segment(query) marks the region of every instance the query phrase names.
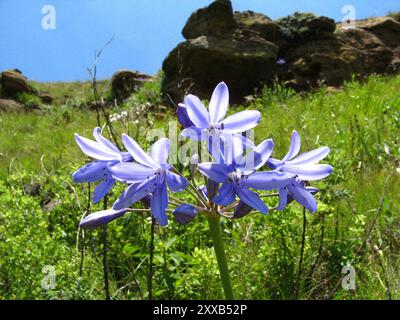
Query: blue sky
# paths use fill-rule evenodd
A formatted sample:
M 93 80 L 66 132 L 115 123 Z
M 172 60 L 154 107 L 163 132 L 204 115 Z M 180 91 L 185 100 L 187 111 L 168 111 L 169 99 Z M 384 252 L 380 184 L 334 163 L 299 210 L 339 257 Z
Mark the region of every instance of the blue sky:
M 153 74 L 159 70 L 166 55 L 182 40 L 181 31 L 187 19 L 194 10 L 209 4 L 211 0 L 62 0 L 0 0 L 0 70 L 11 68 L 18 68 L 31 79 L 42 81 L 62 81 L 85 80 L 89 78 L 86 70 L 93 62 L 94 51 L 103 46 L 115 33 L 116 37 L 110 46 L 104 51 L 98 64 L 98 78 L 108 78 L 118 69 L 127 68 Z M 390 11 L 400 10 L 400 0 L 322 0 L 232 0 L 235 10 L 251 10 L 263 13 L 274 19 L 298 11 L 308 11 L 331 17 L 338 21 L 342 19 L 341 7 L 349 4 L 355 6 L 357 19 L 366 17 L 383 15 Z M 46 30 L 42 29 L 42 20 L 44 16 L 41 12 L 44 5 L 53 5 L 56 10 L 56 30 Z

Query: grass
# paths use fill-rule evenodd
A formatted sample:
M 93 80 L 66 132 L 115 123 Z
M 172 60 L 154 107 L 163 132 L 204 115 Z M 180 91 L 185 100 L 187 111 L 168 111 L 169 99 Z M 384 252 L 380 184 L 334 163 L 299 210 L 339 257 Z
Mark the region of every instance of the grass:
M 302 233 L 303 216 L 301 207 L 293 203 L 285 212 L 275 212 L 266 217 L 258 214 L 233 221 L 224 220 L 223 229 L 234 290 L 237 298 L 250 299 L 293 299 L 298 286 L 300 299 L 322 299 L 329 294 L 340 279 L 342 267 L 352 260 L 356 271 L 357 290 L 353 291 L 337 290 L 332 299 L 400 299 L 400 242 L 399 238 L 400 214 L 400 182 L 398 169 L 400 165 L 400 99 L 398 93 L 400 77 L 372 77 L 362 83 L 348 82 L 340 92 L 330 93 L 324 88 L 312 94 L 296 94 L 277 85 L 271 89 L 266 89 L 246 108 L 259 110 L 264 117 L 255 132 L 256 143 L 269 136 L 275 143 L 274 156 L 279 158 L 286 153 L 292 130 L 297 129 L 302 135 L 302 152 L 326 145 L 332 149 L 326 161 L 334 166 L 334 174 L 326 180 L 316 184 L 321 190 L 318 196 L 319 210 L 314 216 L 308 213 L 303 266 L 299 285 L 296 280 Z M 43 89 L 56 97 L 57 103 L 40 114 L 29 113 L 0 115 L 0 298 L 52 298 L 95 299 L 102 298 L 100 232 L 91 230 L 77 241 L 77 225 L 81 216 L 87 211 L 87 185 L 73 185 L 69 174 L 86 160 L 72 139 L 74 131 L 88 137 L 96 123 L 96 113 L 71 106 L 61 97 L 76 92 L 82 101 L 90 98 L 89 86 L 76 84 L 41 84 Z M 168 299 L 200 298 L 207 299 L 223 297 L 206 221 L 203 217 L 199 217 L 186 227 L 179 226 L 173 219 L 167 228 L 157 228 L 155 238 L 154 297 Z M 111 293 L 114 299 L 146 299 L 147 262 L 150 225 L 145 215 L 132 214 L 109 224 Z M 168 111 L 157 117 L 151 112 L 137 115 L 138 106 L 146 101 L 142 92 L 120 107 L 130 114 L 129 118 L 115 124 L 118 131 L 131 133 L 144 145 L 148 144 L 145 138 L 152 127 L 167 128 L 166 121 L 173 118 L 173 111 Z M 55 290 L 39 290 L 43 264 L 55 265 L 60 279 Z M 36 195 L 27 194 L 23 187 L 34 181 L 42 187 Z M 378 212 L 378 219 L 363 247 L 358 251 Z M 83 244 L 86 249 L 83 272 L 79 273 Z M 145 90 L 158 98 L 157 84 Z M 110 196 L 110 204 L 124 187 L 119 186 Z M 30 267 L 29 272 L 14 258 L 15 254 Z M 58 203 L 50 212 L 46 208 L 47 203 Z M 231 113 L 246 107 L 236 106 Z M 95 210 L 102 208 L 101 204 L 91 208 Z

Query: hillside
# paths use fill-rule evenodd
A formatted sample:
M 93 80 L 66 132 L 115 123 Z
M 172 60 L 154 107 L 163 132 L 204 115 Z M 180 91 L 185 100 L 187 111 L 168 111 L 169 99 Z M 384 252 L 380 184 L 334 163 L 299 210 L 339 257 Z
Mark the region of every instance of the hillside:
M 323 145 L 330 145 L 331 152 L 327 160 L 336 170 L 328 180 L 317 184 L 321 191 L 318 196 L 319 210 L 315 215 L 307 215 L 304 257 L 300 285 L 296 283 L 299 254 L 301 245 L 303 216 L 301 206 L 294 205 L 285 211 L 272 213 L 268 216 L 257 214 L 235 221 L 223 221 L 224 239 L 227 245 L 234 289 L 241 299 L 293 299 L 295 288 L 299 286 L 299 299 L 321 299 L 333 292 L 333 299 L 400 299 L 399 267 L 400 263 L 398 230 L 400 224 L 399 167 L 400 153 L 400 101 L 398 93 L 400 77 L 383 77 L 373 76 L 360 83 L 353 81 L 346 83 L 340 92 L 330 93 L 324 87 L 311 94 L 299 94 L 278 85 L 271 89 L 265 89 L 246 107 L 261 111 L 263 118 L 255 133 L 257 143 L 266 137 L 273 138 L 277 147 L 274 154 L 281 156 L 289 146 L 289 133 L 296 128 L 303 136 L 303 150 L 307 151 Z M 73 139 L 74 131 L 89 138 L 96 123 L 96 112 L 71 106 L 66 99 L 64 104 L 39 113 L 2 113 L 0 119 L 0 297 L 7 299 L 102 299 L 101 231 L 78 232 L 77 226 L 81 217 L 89 211 L 103 208 L 101 204 L 87 207 L 88 184 L 74 184 L 70 174 L 86 161 Z M 222 298 L 216 262 L 206 229 L 207 221 L 200 217 L 184 228 L 173 222 L 166 228 L 155 228 L 154 299 L 199 299 Z M 110 285 L 112 297 L 116 299 L 146 299 L 147 263 L 150 223 L 145 215 L 130 214 L 108 226 Z M 161 93 L 155 87 L 135 95 L 113 113 L 126 111 L 127 115 L 112 123 L 119 133 L 126 132 L 137 138 L 142 145 L 148 145 L 145 137 L 151 127 L 166 128 L 166 120 L 175 121 L 174 112 L 168 112 L 157 118 L 152 111 L 137 116 L 138 106 Z M 86 97 L 89 93 L 87 83 L 61 84 L 38 84 L 60 102 L 67 95 Z M 333 290 L 341 275 L 341 267 L 352 260 L 357 273 L 357 291 Z M 43 265 L 56 266 L 57 286 L 52 290 L 45 290 L 40 287 Z M 121 188 L 117 187 L 108 200 L 113 202 Z M 238 106 L 230 112 L 241 110 L 244 106 Z M 188 198 L 183 193 L 176 197 Z M 367 243 L 359 249 L 365 238 Z

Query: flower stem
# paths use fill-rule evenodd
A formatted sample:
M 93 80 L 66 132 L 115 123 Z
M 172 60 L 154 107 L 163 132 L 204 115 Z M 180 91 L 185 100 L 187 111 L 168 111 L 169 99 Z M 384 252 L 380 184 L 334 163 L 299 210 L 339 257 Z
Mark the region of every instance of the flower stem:
M 213 242 L 215 252 L 217 259 L 222 283 L 226 299 L 230 300 L 234 299 L 230 278 L 228 266 L 223 243 L 222 238 L 220 223 L 220 217 L 219 216 L 215 217 L 208 217 L 208 221 Z

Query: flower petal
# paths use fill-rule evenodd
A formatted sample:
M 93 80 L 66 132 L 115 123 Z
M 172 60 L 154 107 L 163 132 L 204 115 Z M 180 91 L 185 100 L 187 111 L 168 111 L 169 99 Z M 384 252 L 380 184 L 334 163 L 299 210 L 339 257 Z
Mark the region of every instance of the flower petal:
M 322 164 L 304 165 L 296 166 L 288 165 L 286 164 L 282 169 L 282 171 L 290 173 L 296 175 L 302 180 L 317 180 L 322 179 L 328 176 L 333 170 L 333 168 L 329 165 Z
M 203 163 L 199 164 L 199 171 L 204 175 L 215 182 L 222 183 L 226 181 L 228 177 L 227 166 L 223 164 L 216 164 L 209 162 L 205 162 L 207 163 Z
M 122 141 L 127 151 L 131 154 L 135 161 L 136 161 L 146 166 L 154 168 L 159 168 L 159 165 L 145 152 L 143 150 L 136 141 L 131 138 L 128 135 L 124 134 L 122 136 Z
M 185 105 L 180 103 L 178 106 L 176 113 L 177 115 L 178 121 L 184 129 L 191 126 L 194 126 L 193 122 L 190 119 L 188 115 L 187 109 Z
M 150 204 L 151 211 L 158 224 L 161 226 L 166 226 L 168 223 L 168 218 L 166 212 L 166 210 L 168 206 L 168 196 L 166 183 L 164 182 L 157 186 L 153 194 L 153 196 L 151 200 L 151 206 Z
M 115 183 L 115 179 L 106 177 L 98 186 L 97 186 L 94 192 L 93 198 L 93 202 L 96 204 L 97 203 L 107 194 L 114 184 Z
M 187 111 L 189 118 L 194 124 L 196 127 L 201 128 L 208 128 L 209 126 L 209 115 L 207 110 L 199 98 L 196 96 L 189 94 L 184 99 L 184 103 L 187 109 Z
M 161 138 L 153 144 L 150 148 L 150 153 L 153 160 L 157 163 L 161 165 L 163 164 L 167 164 L 167 162 L 169 154 L 170 146 L 170 142 L 168 138 Z
M 225 116 L 228 109 L 229 101 L 229 91 L 227 86 L 224 82 L 220 82 L 215 88 L 210 101 L 209 106 L 210 124 L 216 124 L 222 120 Z
M 327 147 L 323 147 L 316 149 L 306 153 L 304 153 L 300 155 L 294 159 L 290 161 L 287 161 L 287 165 L 299 165 L 310 164 L 314 164 L 318 162 L 326 157 L 330 151 L 331 150 Z
M 261 115 L 259 111 L 251 110 L 244 110 L 246 111 L 239 112 L 228 117 L 222 121 L 223 129 L 233 132 L 244 132 L 253 128 L 258 124 L 261 118 Z
M 288 193 L 286 187 L 284 187 L 279 189 L 279 204 L 277 208 L 279 211 L 283 211 L 286 208 L 288 200 Z
M 131 205 L 140 200 L 154 190 L 154 186 L 155 178 L 141 182 L 135 183 L 131 185 L 126 189 L 123 192 L 113 205 L 113 209 L 118 210 L 123 208 L 127 208 Z
M 89 139 L 82 137 L 75 133 L 74 137 L 76 142 L 82 151 L 87 155 L 95 159 L 100 160 L 107 161 L 118 160 L 122 160 L 121 154 L 110 149 L 99 143 Z
M 120 153 L 120 150 L 111 142 L 103 136 L 102 137 L 101 130 L 99 127 L 95 127 L 93 131 L 93 135 L 96 141 L 101 144 L 105 147 L 117 153 Z
M 244 187 L 237 187 L 236 190 L 237 194 L 242 201 L 251 207 L 259 211 L 264 214 L 268 214 L 268 209 L 267 207 L 261 199 L 258 194 Z
M 293 181 L 293 178 L 289 175 L 285 173 L 277 171 L 265 171 L 261 172 L 256 172 L 249 175 L 244 179 L 242 179 L 242 184 L 245 186 L 260 190 L 269 190 L 278 189 L 284 186 Z
M 126 209 L 124 207 L 123 209 L 117 210 L 110 209 L 101 211 L 95 212 L 87 216 L 80 222 L 79 227 L 82 228 L 93 228 L 101 226 L 114 220 L 126 213 Z
M 286 161 L 291 159 L 297 155 L 299 153 L 301 144 L 301 139 L 299 134 L 295 129 L 292 134 L 290 147 L 288 152 L 284 158 L 283 157 L 282 161 Z
M 166 178 L 168 185 L 169 189 L 174 192 L 178 192 L 182 191 L 186 189 L 189 183 L 187 179 L 170 171 L 171 170 L 167 170 L 166 173 Z
M 278 160 L 274 158 L 269 158 L 267 162 L 267 164 L 271 169 L 276 170 L 278 169 L 286 163 L 283 161 Z
M 87 182 L 94 182 L 99 180 L 103 178 L 105 175 L 107 165 L 108 161 L 93 161 L 83 166 L 73 173 L 72 176 L 73 180 L 78 183 Z
M 198 213 L 197 209 L 193 206 L 189 204 L 182 204 L 173 210 L 172 214 L 174 215 L 176 221 L 181 224 L 184 225 L 188 224 L 190 222 L 196 217 Z
M 295 183 L 297 184 L 292 184 L 288 185 L 288 189 L 289 191 L 292 195 L 295 200 L 302 205 L 312 213 L 314 213 L 317 209 L 317 204 L 315 199 L 311 193 L 307 191 L 304 187 L 299 184 Z
M 272 139 L 267 139 L 262 142 L 251 152 L 244 158 L 244 163 L 239 167 L 242 167 L 246 171 L 256 170 L 263 166 L 266 163 L 273 151 L 274 145 Z
M 225 182 L 218 191 L 218 194 L 214 197 L 213 197 L 212 201 L 218 205 L 227 206 L 232 203 L 235 199 L 236 198 L 236 194 L 233 185 L 231 184 L 233 183 Z
M 207 183 L 206 184 L 205 189 L 203 189 L 203 193 L 208 201 L 208 199 L 211 199 L 217 194 L 219 185 L 218 183 L 210 179 L 207 179 Z
M 134 183 L 153 177 L 156 171 L 155 169 L 136 163 L 120 163 L 110 168 L 111 173 L 114 178 L 125 183 Z

